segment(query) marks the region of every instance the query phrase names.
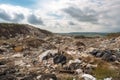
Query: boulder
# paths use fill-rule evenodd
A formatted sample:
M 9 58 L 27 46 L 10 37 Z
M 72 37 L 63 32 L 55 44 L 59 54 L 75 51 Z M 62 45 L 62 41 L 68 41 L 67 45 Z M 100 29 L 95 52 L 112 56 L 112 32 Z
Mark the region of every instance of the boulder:
M 54 64 L 59 64 L 60 62 L 63 66 L 65 64 L 67 60 L 66 56 L 65 56 L 62 54 L 58 54 L 54 56 L 53 60 Z
M 106 50 L 102 52 L 105 54 L 102 56 L 103 61 L 104 60 L 109 61 L 110 57 L 112 56 L 112 52 L 108 50 Z

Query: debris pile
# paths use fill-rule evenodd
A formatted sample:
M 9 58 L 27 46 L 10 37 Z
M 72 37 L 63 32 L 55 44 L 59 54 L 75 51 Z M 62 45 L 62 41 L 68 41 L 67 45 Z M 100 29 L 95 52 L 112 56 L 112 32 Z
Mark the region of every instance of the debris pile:
M 119 80 L 120 78 L 120 73 L 119 69 L 120 65 L 120 37 L 118 37 L 114 39 L 98 38 L 92 39 L 87 38 L 83 39 L 76 39 L 73 37 L 57 35 L 47 36 L 42 35 L 38 35 L 36 32 L 35 35 L 37 34 L 37 36 L 27 34 L 22 36 L 18 34 L 18 36 L 12 37 L 7 37 L 10 39 L 1 38 L 0 43 L 0 80 L 99 80 L 97 79 L 106 80 Z M 107 71 L 105 73 L 104 69 L 105 70 Z M 110 74 L 114 74 L 113 76 Z

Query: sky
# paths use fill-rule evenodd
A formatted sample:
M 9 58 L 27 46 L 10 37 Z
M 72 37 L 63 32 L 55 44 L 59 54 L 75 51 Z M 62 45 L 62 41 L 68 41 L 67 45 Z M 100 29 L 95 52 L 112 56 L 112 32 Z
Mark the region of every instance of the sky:
M 120 0 L 0 0 L 0 23 L 13 23 L 28 24 L 44 29 L 48 30 L 52 32 L 58 33 L 77 32 L 120 32 L 120 9 L 119 11 L 120 5 Z

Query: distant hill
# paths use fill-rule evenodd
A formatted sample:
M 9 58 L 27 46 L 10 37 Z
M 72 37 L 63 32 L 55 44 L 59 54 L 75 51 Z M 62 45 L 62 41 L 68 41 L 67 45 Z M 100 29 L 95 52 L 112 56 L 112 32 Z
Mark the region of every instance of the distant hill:
M 117 33 L 111 33 L 107 34 L 107 37 L 111 38 L 115 37 L 119 37 L 120 36 L 120 32 L 115 32 Z
M 90 37 L 103 37 L 107 35 L 109 33 L 105 33 L 93 32 L 72 32 L 70 33 L 61 33 L 59 34 L 64 35 L 75 36 L 79 36 Z
M 52 33 L 48 31 L 40 29 L 30 25 L 26 24 L 21 24 L 7 23 L 0 23 L 0 37 L 9 38 L 15 37 L 19 35 L 25 36 L 29 35 L 34 36 L 45 37 L 51 35 L 52 35 Z

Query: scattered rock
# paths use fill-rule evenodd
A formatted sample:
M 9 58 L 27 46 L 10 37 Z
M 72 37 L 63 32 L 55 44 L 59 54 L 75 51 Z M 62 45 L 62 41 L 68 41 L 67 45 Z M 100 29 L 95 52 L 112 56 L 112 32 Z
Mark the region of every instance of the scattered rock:
M 86 80 L 96 80 L 96 78 L 89 74 L 83 74 L 82 77 Z
M 65 64 L 67 60 L 66 56 L 65 56 L 62 54 L 56 54 L 53 59 L 54 64 L 59 64 L 60 62 L 63 66 Z
M 99 57 L 104 60 L 107 61 L 113 62 L 119 59 L 120 55 L 119 57 L 119 54 L 114 51 L 110 50 L 94 50 L 91 52 L 89 53 L 95 56 L 95 57 Z
M 81 39 L 83 38 L 76 39 L 72 37 L 74 36 L 67 37 L 69 36 L 62 36 L 58 34 L 52 35 L 50 33 L 43 30 L 40 30 L 31 26 L 27 25 L 21 25 L 11 24 L 7 26 L 7 24 L 0 24 L 0 36 L 5 37 L 4 40 L 0 40 L 0 80 L 60 80 L 57 78 L 62 77 L 69 77 L 65 79 L 73 80 L 80 80 L 81 74 L 84 79 L 85 80 L 96 80 L 96 78 L 91 75 L 96 75 L 92 71 L 97 69 L 97 67 L 99 71 L 100 67 L 103 67 L 108 68 L 116 70 L 120 67 L 120 37 L 112 39 L 104 38 L 87 38 Z M 111 80 L 111 78 L 105 78 L 105 80 Z M 117 78 L 114 78 L 119 80 L 119 78 L 117 75 Z M 119 70 L 118 69 L 118 76 L 119 75 Z M 4 39 L 2 38 L 0 38 L 0 39 Z M 60 79 L 63 80 L 65 80 L 64 79 Z M 101 65 L 103 64 L 104 66 Z
M 11 75 L 2 75 L 1 77 L 0 75 L 0 80 L 18 80 L 15 76 Z
M 112 78 L 104 78 L 104 80 L 112 80 Z

